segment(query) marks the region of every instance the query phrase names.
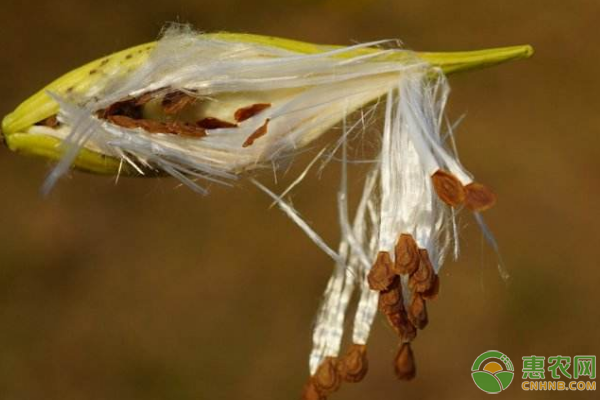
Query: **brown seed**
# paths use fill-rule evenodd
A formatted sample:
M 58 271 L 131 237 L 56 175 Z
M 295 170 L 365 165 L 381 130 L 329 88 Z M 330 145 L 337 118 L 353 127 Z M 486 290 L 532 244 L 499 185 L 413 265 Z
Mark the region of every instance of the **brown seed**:
M 341 359 L 338 364 L 338 371 L 340 376 L 343 381 L 354 383 L 362 381 L 368 372 L 368 362 L 365 345 L 352 344 L 346 354 Z
M 268 108 L 271 107 L 271 103 L 257 103 L 246 107 L 240 108 L 235 111 L 234 117 L 236 121 L 241 122 L 250 118 Z
M 148 133 L 169 133 L 169 131 L 165 124 L 158 121 L 142 119 L 134 119 L 130 117 L 121 115 L 110 115 L 107 119 L 112 123 L 121 127 L 129 129 L 142 128 Z
M 195 102 L 196 98 L 182 91 L 177 90 L 166 94 L 162 100 L 161 105 L 165 114 L 172 115 L 177 113 L 187 106 Z
M 253 144 L 255 140 L 263 136 L 267 133 L 267 129 L 269 121 L 269 119 L 266 119 L 263 125 L 262 125 L 251 134 L 242 145 L 244 148 L 249 146 Z
M 407 314 L 405 310 L 401 310 L 392 313 L 386 314 L 387 321 L 392 327 L 398 336 L 401 338 L 402 342 L 409 342 L 413 341 L 416 337 L 417 331 L 415 327 L 409 320 Z
M 312 378 L 305 384 L 302 395 L 302 400 L 324 400 L 327 398 L 321 394 L 315 384 L 313 378 Z
M 201 120 L 199 120 L 196 124 L 200 127 L 206 129 L 232 128 L 237 127 L 237 124 L 232 123 L 215 118 L 211 117 L 208 117 Z
M 338 390 L 341 384 L 341 378 L 338 372 L 337 363 L 338 365 L 338 360 L 334 357 L 327 357 L 318 368 L 313 378 L 314 379 L 314 383 L 319 393 L 326 396 Z
M 403 304 L 402 289 L 399 277 L 396 276 L 389 288 L 380 292 L 378 306 L 381 312 L 385 314 L 393 313 L 398 311 L 403 310 Z
M 146 119 L 137 120 L 138 125 L 148 133 L 171 133 L 167 127 L 166 124 L 158 121 Z
M 127 116 L 121 115 L 108 115 L 107 117 L 108 121 L 109 121 L 115 125 L 125 128 L 132 129 L 140 127 L 138 120 L 132 118 Z
M 434 277 L 433 282 L 430 287 L 429 289 L 422 293 L 422 297 L 427 300 L 435 300 L 438 296 L 438 295 L 440 288 L 440 282 L 439 275 L 435 274 Z
M 411 234 L 401 234 L 395 247 L 395 257 L 394 272 L 398 274 L 412 274 L 417 268 L 419 264 L 419 253 L 417 244 Z
M 394 360 L 394 368 L 396 376 L 400 380 L 411 380 L 415 378 L 416 374 L 416 366 L 413 352 L 412 351 L 410 343 L 402 343 Z
M 35 125 L 40 126 L 45 126 L 51 128 L 56 128 L 60 126 L 60 122 L 58 120 L 56 115 L 53 115 L 35 124 Z
M 407 311 L 408 318 L 413 325 L 419 329 L 423 329 L 427 326 L 428 322 L 428 317 L 426 305 L 426 302 L 423 298 L 420 293 L 414 292 L 411 301 Z
M 496 202 L 496 196 L 489 188 L 482 184 L 473 182 L 464 187 L 466 197 L 465 198 L 465 205 L 468 209 L 472 211 L 481 212 L 493 207 Z
M 409 281 L 409 288 L 417 292 L 425 292 L 432 286 L 435 274 L 434 270 L 429 257 L 428 253 L 426 249 L 419 249 L 419 262 L 417 270 L 410 276 Z
M 367 278 L 369 286 L 372 290 L 382 291 L 388 289 L 392 284 L 396 276 L 392 270 L 392 262 L 389 253 L 384 251 L 380 251 L 377 256 L 376 260 L 368 274 Z
M 192 137 L 196 137 L 197 138 L 206 136 L 206 132 L 204 128 L 199 127 L 194 124 L 186 123 L 178 121 L 174 121 L 172 122 L 168 122 L 166 125 L 168 132 L 173 134 Z
M 462 184 L 454 175 L 446 171 L 441 170 L 437 170 L 432 176 L 433 185 L 438 196 L 442 201 L 451 206 L 455 207 L 463 203 L 465 199 L 465 192 Z

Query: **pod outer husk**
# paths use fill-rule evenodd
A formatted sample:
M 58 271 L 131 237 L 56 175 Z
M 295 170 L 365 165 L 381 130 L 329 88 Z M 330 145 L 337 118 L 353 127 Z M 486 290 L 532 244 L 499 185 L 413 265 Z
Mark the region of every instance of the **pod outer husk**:
M 83 93 L 102 76 L 102 70 L 118 69 L 127 74 L 144 64 L 157 42 L 152 42 L 129 48 L 98 59 L 76 69 L 60 77 L 26 100 L 2 120 L 2 133 L 9 149 L 27 155 L 39 156 L 58 161 L 63 152 L 60 139 L 44 135 L 32 135 L 25 133 L 32 125 L 58 113 L 59 104 L 47 94 L 50 92 L 60 96 L 75 92 Z M 528 45 L 516 46 L 475 51 L 439 53 L 435 52 L 416 52 L 418 56 L 435 67 L 441 68 L 445 74 L 449 74 L 492 66 L 508 61 L 527 58 L 533 54 L 533 48 Z M 215 39 L 266 45 L 305 54 L 313 54 L 338 48 L 342 46 L 321 45 L 274 37 L 248 34 L 227 33 L 223 32 L 208 35 Z M 115 174 L 119 171 L 120 161 L 84 148 L 73 163 L 73 167 L 84 171 L 103 174 Z M 338 56 L 347 58 L 370 54 L 378 49 L 365 48 L 349 52 L 342 53 Z M 409 54 L 400 52 L 386 55 L 383 60 L 401 62 Z M 125 175 L 138 175 L 135 171 L 129 168 L 123 168 L 120 172 Z

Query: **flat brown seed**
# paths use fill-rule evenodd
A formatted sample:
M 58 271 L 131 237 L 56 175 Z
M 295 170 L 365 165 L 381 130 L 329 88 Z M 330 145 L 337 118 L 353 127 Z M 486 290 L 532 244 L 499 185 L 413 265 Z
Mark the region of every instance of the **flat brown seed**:
M 314 382 L 314 378 L 311 378 L 305 385 L 302 394 L 302 400 L 325 400 L 326 398 L 325 396 L 320 393 L 317 387 Z
M 399 380 L 411 380 L 415 378 L 416 374 L 416 366 L 413 352 L 412 351 L 410 343 L 402 343 L 400 347 L 394 360 L 394 368 L 396 376 Z
M 463 203 L 465 199 L 465 192 L 462 184 L 454 175 L 446 171 L 438 170 L 432 175 L 432 180 L 434 188 L 439 198 L 445 203 L 453 207 L 455 207 Z
M 430 289 L 430 288 L 433 283 L 435 272 L 432 265 L 430 260 L 429 255 L 426 249 L 419 249 L 419 262 L 417 270 L 410 276 L 409 281 L 409 288 L 417 292 L 424 292 Z
M 268 124 L 270 119 L 266 119 L 263 125 L 262 125 L 251 134 L 242 145 L 244 148 L 249 146 L 253 144 L 255 140 L 263 136 L 267 133 Z
M 144 130 L 148 133 L 169 133 L 167 128 L 165 124 L 158 121 L 142 119 L 134 119 L 126 116 L 116 115 L 107 117 L 109 121 L 114 124 L 125 128 L 130 129 L 140 128 Z
M 423 298 L 420 293 L 413 293 L 412 299 L 407 311 L 408 318 L 413 325 L 419 329 L 423 329 L 427 326 L 428 322 L 428 317 L 426 305 L 426 302 Z
M 249 106 L 237 109 L 234 114 L 235 121 L 241 122 L 250 118 L 268 108 L 271 107 L 271 103 L 257 103 Z
M 395 257 L 394 272 L 398 274 L 411 274 L 418 268 L 419 262 L 419 253 L 417 244 L 411 234 L 401 234 L 395 247 Z
M 341 384 L 341 378 L 338 372 L 338 366 L 337 368 L 338 360 L 334 357 L 327 357 L 318 368 L 313 377 L 314 383 L 319 393 L 326 396 L 338 390 Z
M 167 93 L 162 100 L 161 105 L 165 114 L 171 115 L 176 114 L 182 110 L 187 106 L 195 102 L 196 98 L 182 91 L 172 91 L 174 92 Z
M 439 293 L 440 287 L 440 282 L 439 275 L 435 274 L 434 277 L 433 282 L 429 289 L 422 293 L 422 297 L 427 300 L 433 300 L 437 299 Z
M 339 360 L 338 367 L 339 375 L 343 381 L 354 383 L 362 381 L 368 372 L 368 362 L 366 350 L 366 345 L 352 344 L 346 354 Z
M 497 198 L 496 196 L 489 188 L 482 184 L 473 182 L 464 187 L 465 195 L 465 205 L 469 210 L 479 212 L 485 211 L 494 206 L 496 202 Z
M 109 122 L 110 122 L 115 125 L 125 128 L 130 129 L 132 129 L 140 127 L 139 122 L 139 121 L 130 117 L 121 115 L 109 115 L 107 118 Z
M 376 260 L 369 272 L 367 278 L 369 285 L 372 290 L 383 291 L 390 287 L 396 277 L 392 270 L 392 262 L 389 253 L 381 250 L 377 255 Z
M 237 127 L 237 124 L 221 120 L 217 118 L 207 117 L 199 121 L 195 124 L 199 127 L 206 129 L 232 128 Z
M 394 330 L 399 337 L 401 338 L 402 342 L 409 342 L 413 341 L 416 337 L 417 333 L 416 327 L 409 321 L 407 314 L 405 310 L 402 310 L 387 314 L 386 315 L 387 321 Z
M 194 137 L 198 138 L 206 136 L 206 132 L 204 128 L 199 127 L 194 124 L 186 123 L 178 121 L 173 121 L 175 122 L 170 122 L 166 124 L 169 133 L 183 136 Z
M 399 311 L 403 310 L 403 304 L 402 289 L 399 277 L 395 277 L 394 281 L 392 283 L 389 288 L 385 290 L 380 292 L 379 298 L 378 305 L 379 310 L 385 314 L 393 313 Z

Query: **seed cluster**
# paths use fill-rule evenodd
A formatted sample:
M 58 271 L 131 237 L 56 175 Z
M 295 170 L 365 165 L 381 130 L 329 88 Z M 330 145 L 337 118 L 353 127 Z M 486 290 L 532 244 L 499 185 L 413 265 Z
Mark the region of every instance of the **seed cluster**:
M 426 327 L 428 322 L 426 300 L 435 300 L 439 291 L 439 277 L 435 272 L 428 253 L 426 249 L 420 249 L 411 234 L 401 234 L 396 242 L 393 261 L 389 251 L 380 251 L 367 277 L 368 283 L 371 289 L 379 292 L 379 300 L 378 307 L 400 339 L 400 345 L 393 363 L 396 377 L 401 380 L 412 380 L 416 375 L 416 366 L 411 343 L 416 337 L 417 331 Z M 305 386 L 303 400 L 323 399 L 339 389 L 342 381 L 351 382 L 360 382 L 367 373 L 368 365 L 365 346 L 353 344 L 346 355 L 339 359 L 332 357 L 326 358 Z
M 258 103 L 237 109 L 234 113 L 233 118 L 236 122 L 225 121 L 214 117 L 206 117 L 194 122 L 188 122 L 177 119 L 185 109 L 195 104 L 198 99 L 185 91 L 175 90 L 164 93 L 165 89 L 158 89 L 133 98 L 129 98 L 116 102 L 97 113 L 98 117 L 118 126 L 129 129 L 139 128 L 151 134 L 162 133 L 188 137 L 201 138 L 207 136 L 207 130 L 226 128 L 237 128 L 239 124 L 270 107 L 271 103 Z M 165 115 L 175 119 L 163 121 L 154 119 L 143 118 L 143 107 L 158 96 L 162 96 L 159 103 Z M 244 148 L 250 146 L 258 139 L 266 134 L 268 130 L 269 119 L 267 118 L 264 123 L 248 136 L 242 145 Z M 56 116 L 45 120 L 39 124 L 51 127 L 57 126 Z
M 496 201 L 496 195 L 487 187 L 482 184 L 475 182 L 463 186 L 461 182 L 452 174 L 446 171 L 438 170 L 432 176 L 432 180 L 434 188 L 438 196 L 443 202 L 452 207 L 456 207 L 463 204 L 471 211 L 479 212 L 484 211 L 492 207 Z
M 324 400 L 331 394 L 337 391 L 341 386 L 342 382 L 355 383 L 360 382 L 366 376 L 368 369 L 368 362 L 365 345 L 352 344 L 345 355 L 339 358 L 335 357 L 326 357 L 313 376 L 310 377 L 304 388 L 302 396 L 302 400 Z
M 399 346 L 393 362 L 394 373 L 399 380 L 408 381 L 416 378 L 416 363 L 411 343 L 416 338 L 418 330 L 424 329 L 428 324 L 427 301 L 436 299 L 440 289 L 440 278 L 434 269 L 428 250 L 420 247 L 411 234 L 401 233 L 392 251 L 379 251 L 366 278 L 370 289 L 379 293 L 378 308 L 399 338 Z M 304 387 L 303 400 L 324 400 L 332 393 L 338 390 L 342 382 L 358 382 L 363 379 L 367 372 L 366 346 L 353 344 L 346 355 L 340 358 L 326 357 Z M 431 176 L 433 187 L 440 200 L 451 207 L 458 207 L 463 205 L 471 211 L 480 212 L 488 209 L 495 204 L 496 197 L 490 189 L 476 181 L 465 185 L 452 173 L 439 169 Z
M 371 289 L 379 291 L 379 309 L 386 317 L 389 324 L 399 336 L 401 344 L 394 361 L 394 367 L 397 378 L 403 380 L 412 380 L 416 374 L 416 368 L 413 354 L 410 343 L 416 338 L 417 329 L 424 329 L 428 322 L 426 300 L 435 298 L 439 290 L 439 277 L 435 272 L 426 249 L 419 249 L 411 234 L 401 234 L 398 239 L 394 251 L 394 263 L 387 252 L 380 252 L 368 276 Z M 383 288 L 385 282 L 392 282 Z

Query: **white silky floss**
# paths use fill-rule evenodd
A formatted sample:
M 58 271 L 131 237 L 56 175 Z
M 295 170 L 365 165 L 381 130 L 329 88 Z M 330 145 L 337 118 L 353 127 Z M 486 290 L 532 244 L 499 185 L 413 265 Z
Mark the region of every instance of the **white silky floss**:
M 400 233 L 412 234 L 420 248 L 428 250 L 436 272 L 440 269 L 447 248 L 452 238 L 448 223 L 453 218 L 449 208 L 439 200 L 433 188 L 430 175 L 442 165 L 461 165 L 442 148 L 440 130 L 447 92 L 445 79 L 441 75 L 431 81 L 426 74 L 431 70 L 424 68 L 400 73 L 393 87 L 389 87 L 385 104 L 385 117 L 378 163 L 366 180 L 363 196 L 358 207 L 352 230 L 344 229 L 345 224 L 342 217 L 342 228 L 343 236 L 339 254 L 351 260 L 345 269 L 338 264 L 327 287 L 313 336 L 313 349 L 310 359 L 310 370 L 313 375 L 325 358 L 339 356 L 347 306 L 358 279 L 361 293 L 354 321 L 352 342 L 356 344 L 366 344 L 377 309 L 379 293 L 370 289 L 366 278 L 377 252 L 386 251 L 392 256 Z M 406 276 L 401 278 L 405 300 L 411 298 Z M 371 262 L 367 264 L 359 262 L 361 254 L 367 254 Z M 339 197 L 346 198 L 345 183 Z M 344 155 L 342 162 L 347 162 Z

